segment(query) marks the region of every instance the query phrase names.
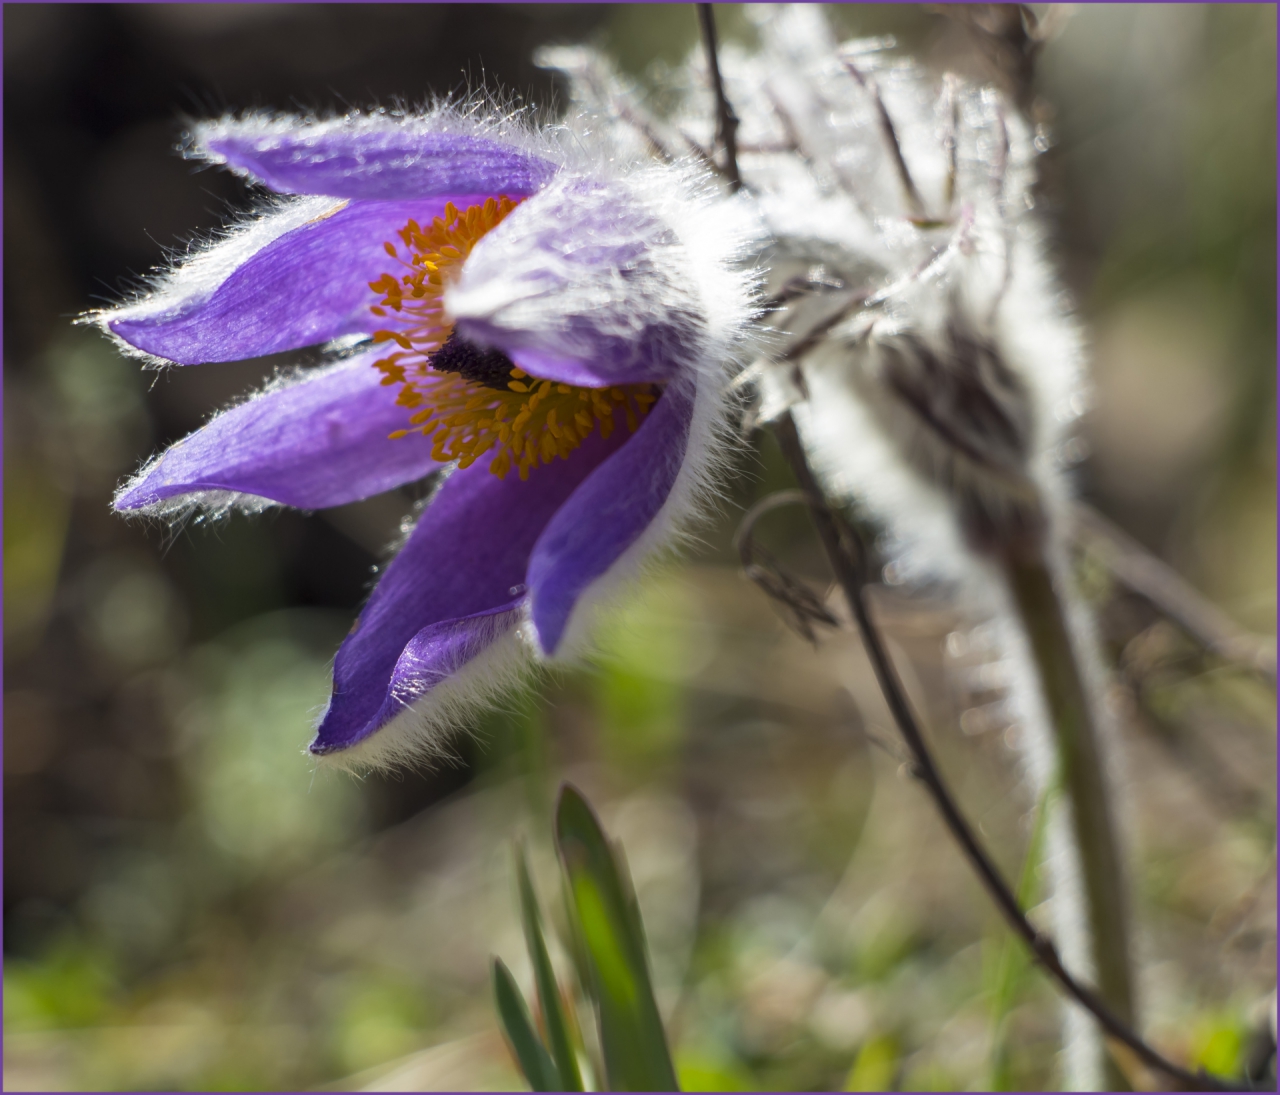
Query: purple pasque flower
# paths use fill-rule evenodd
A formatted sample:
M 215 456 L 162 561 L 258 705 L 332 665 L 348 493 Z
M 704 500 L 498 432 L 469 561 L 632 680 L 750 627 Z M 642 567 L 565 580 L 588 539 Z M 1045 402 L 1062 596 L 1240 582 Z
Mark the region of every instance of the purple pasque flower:
M 332 365 L 289 373 L 151 460 L 115 496 L 117 511 L 163 515 L 282 504 L 311 509 L 339 505 L 390 489 L 451 465 L 336 656 L 333 693 L 310 751 L 345 763 L 385 764 L 435 752 L 464 709 L 504 686 L 535 657 L 563 656 L 580 648 L 590 606 L 682 526 L 705 493 L 726 403 L 726 375 L 749 318 L 750 280 L 731 268 L 752 227 L 734 203 L 718 200 L 698 169 L 685 165 L 618 166 L 622 159 L 592 143 L 591 129 L 538 131 L 510 119 L 486 120 L 445 105 L 424 115 L 362 114 L 324 121 L 279 117 L 227 119 L 196 128 L 189 153 L 246 175 L 279 194 L 265 212 L 171 271 L 134 302 L 90 316 L 129 353 L 155 364 L 212 364 L 326 343 L 348 355 Z

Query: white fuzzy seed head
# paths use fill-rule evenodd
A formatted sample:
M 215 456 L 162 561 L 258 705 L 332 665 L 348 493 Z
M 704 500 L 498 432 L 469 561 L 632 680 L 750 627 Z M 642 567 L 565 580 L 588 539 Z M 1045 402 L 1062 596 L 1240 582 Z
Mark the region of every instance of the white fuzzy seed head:
M 913 63 L 893 57 L 879 40 L 837 44 L 817 9 L 795 5 L 760 15 L 763 46 L 757 55 L 726 48 L 720 57 L 728 94 L 739 117 L 740 171 L 771 233 L 769 292 L 785 300 L 773 322 L 800 337 L 837 314 L 839 320 L 798 361 L 810 398 L 796 407 L 796 419 L 818 470 L 834 494 L 865 506 L 937 573 L 955 572 L 956 546 L 998 550 L 1019 539 L 1039 542 L 1063 491 L 1059 469 L 1065 429 L 1078 411 L 1083 372 L 1080 338 L 1043 258 L 1043 234 L 1034 217 L 1034 134 L 997 92 L 950 77 L 935 81 Z M 695 58 L 679 127 L 708 144 L 714 136 L 714 105 Z M 796 363 L 788 362 L 765 386 L 786 387 Z M 772 392 L 774 408 L 795 400 Z

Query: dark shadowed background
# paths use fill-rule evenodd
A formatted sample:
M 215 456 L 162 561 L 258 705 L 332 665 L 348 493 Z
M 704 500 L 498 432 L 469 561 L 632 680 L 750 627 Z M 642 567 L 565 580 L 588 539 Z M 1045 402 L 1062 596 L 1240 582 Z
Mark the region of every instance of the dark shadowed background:
M 693 8 L 679 5 L 27 5 L 4 6 L 5 1086 L 10 1089 L 351 1087 L 426 1090 L 514 1084 L 487 1000 L 487 955 L 495 950 L 521 970 L 505 849 L 518 827 L 531 833 L 545 897 L 554 893 L 546 830 L 553 787 L 567 774 L 587 789 L 629 852 L 684 1086 L 695 1089 L 1035 1087 L 1050 1082 L 1057 1012 L 1044 982 L 1002 958 L 1003 933 L 921 797 L 871 739 L 893 735 L 856 640 L 839 633 L 809 647 L 735 571 L 729 542 L 744 505 L 788 480 L 766 442 L 742 457 L 702 547 L 643 592 L 606 631 L 599 666 L 559 674 L 492 717 L 438 770 L 355 780 L 313 770 L 302 754 L 334 653 L 419 487 L 316 515 L 286 511 L 175 530 L 112 516 L 107 503 L 120 479 L 276 368 L 266 360 L 144 374 L 73 317 L 117 297 L 158 261 L 252 202 L 244 183 L 176 156 L 184 119 L 252 107 L 319 110 L 499 87 L 555 115 L 556 81 L 530 60 L 539 44 L 594 40 L 649 87 L 696 46 Z M 1043 190 L 1065 279 L 1089 327 L 1096 386 L 1078 478 L 1085 496 L 1254 633 L 1275 631 L 1275 10 L 1267 5 L 1081 5 L 1041 57 L 1038 110 L 1052 135 Z M 1248 674 L 1208 657 L 1086 558 L 1080 563 L 1116 676 L 1146 1026 L 1168 1050 L 1228 1073 L 1261 1051 L 1274 972 L 1274 695 Z M 885 625 L 950 774 L 1011 875 L 1019 870 L 1030 806 L 1017 771 L 1016 730 L 982 715 L 999 688 L 979 622 L 948 601 L 895 588 L 880 599 Z M 890 35 L 935 66 L 992 71 L 964 10 L 857 4 L 830 9 L 844 35 Z M 826 581 L 803 520 L 778 516 L 765 535 L 799 572 Z M 718 10 L 727 41 L 751 42 L 751 14 L 732 4 Z M 1012 995 L 1007 1017 L 992 1012 L 1002 982 Z

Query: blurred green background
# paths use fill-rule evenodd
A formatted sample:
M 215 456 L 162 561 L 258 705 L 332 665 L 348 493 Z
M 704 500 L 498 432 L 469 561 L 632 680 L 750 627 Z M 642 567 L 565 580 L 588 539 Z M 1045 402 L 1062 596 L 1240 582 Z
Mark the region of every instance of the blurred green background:
M 607 630 L 598 667 L 557 673 L 486 720 L 439 770 L 355 779 L 313 770 L 302 754 L 337 649 L 416 490 L 312 515 L 283 512 L 176 530 L 114 518 L 107 504 L 118 480 L 274 368 L 271 360 L 144 374 L 70 319 L 116 294 L 194 231 L 209 231 L 251 197 L 230 175 L 195 171 L 172 152 L 185 118 L 246 106 L 324 108 L 498 85 L 554 111 L 555 81 L 529 61 L 538 44 L 591 40 L 610 50 L 639 85 L 653 87 L 697 45 L 693 9 L 676 5 L 31 5 L 5 6 L 5 503 L 5 1088 L 26 1090 L 344 1088 L 444 1090 L 516 1084 L 494 1023 L 487 979 L 491 951 L 527 980 L 510 876 L 509 836 L 527 832 L 544 897 L 556 892 L 548 839 L 553 789 L 567 775 L 586 790 L 628 852 L 682 1084 L 703 1090 L 1036 1088 L 1052 1082 L 1058 1015 L 1053 990 L 1022 964 L 922 795 L 875 740 L 893 740 L 891 723 L 853 636 L 825 633 L 816 649 L 789 632 L 762 594 L 738 575 L 729 542 L 744 506 L 788 480 L 767 442 L 741 458 L 702 546 L 635 597 Z M 1063 276 L 1089 327 L 1096 387 L 1078 479 L 1083 495 L 1256 633 L 1275 631 L 1275 8 L 1229 5 L 1079 5 L 1042 53 L 1036 90 L 1054 144 L 1044 158 L 1044 191 Z M 1259 1052 L 1275 970 L 1274 695 L 1250 676 L 1208 657 L 1082 559 L 1116 681 L 1145 1025 L 1167 1051 L 1228 1073 Z M 878 601 L 896 655 L 954 784 L 1010 875 L 1021 865 L 1031 811 L 982 622 L 944 599 L 894 587 Z M 852 4 L 828 9 L 843 35 L 891 35 L 933 66 L 982 73 L 985 58 L 959 9 Z M 763 535 L 800 574 L 827 581 L 800 513 L 770 517 Z M 752 19 L 731 4 L 717 10 L 724 38 L 750 43 Z

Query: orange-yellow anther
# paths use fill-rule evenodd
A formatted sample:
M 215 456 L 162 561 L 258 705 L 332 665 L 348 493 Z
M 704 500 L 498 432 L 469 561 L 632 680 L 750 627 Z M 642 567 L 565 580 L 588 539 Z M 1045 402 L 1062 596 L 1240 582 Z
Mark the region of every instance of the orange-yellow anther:
M 615 411 L 622 409 L 632 431 L 657 397 L 647 385 L 591 389 L 569 387 L 567 395 L 556 391 L 544 399 L 526 392 L 502 391 L 470 382 L 457 374 L 435 373 L 419 381 L 423 408 L 411 417 L 412 431 L 432 439 L 432 457 L 444 461 L 457 461 L 464 468 L 492 449 L 497 448 L 489 469 L 502 478 L 514 467 L 525 480 L 531 468 L 558 458 L 564 459 L 598 428 L 605 439 L 613 433 Z
M 383 245 L 387 253 L 398 260 L 406 272 L 397 278 L 385 272 L 368 286 L 383 298 L 370 309 L 381 318 L 391 313 L 398 329 L 377 329 L 374 342 L 393 342 L 400 348 L 374 364 L 384 374 L 383 385 L 400 384 L 397 404 L 413 411 L 409 429 L 393 431 L 392 440 L 418 434 L 431 439 L 433 458 L 466 466 L 496 447 L 489 469 L 503 479 L 514 466 L 524 480 L 533 466 L 567 456 L 598 428 L 605 439 L 614 431 L 614 415 L 619 409 L 633 432 L 659 394 L 649 385 L 582 388 L 533 377 L 513 366 L 506 391 L 472 381 L 456 373 L 433 370 L 429 357 L 441 349 L 453 328 L 444 315 L 441 298 L 449 278 L 455 275 L 479 239 L 504 219 L 519 203 L 504 196 L 460 211 L 448 202 L 443 215 L 424 227 L 412 220 L 397 233 L 408 257 L 391 241 Z

